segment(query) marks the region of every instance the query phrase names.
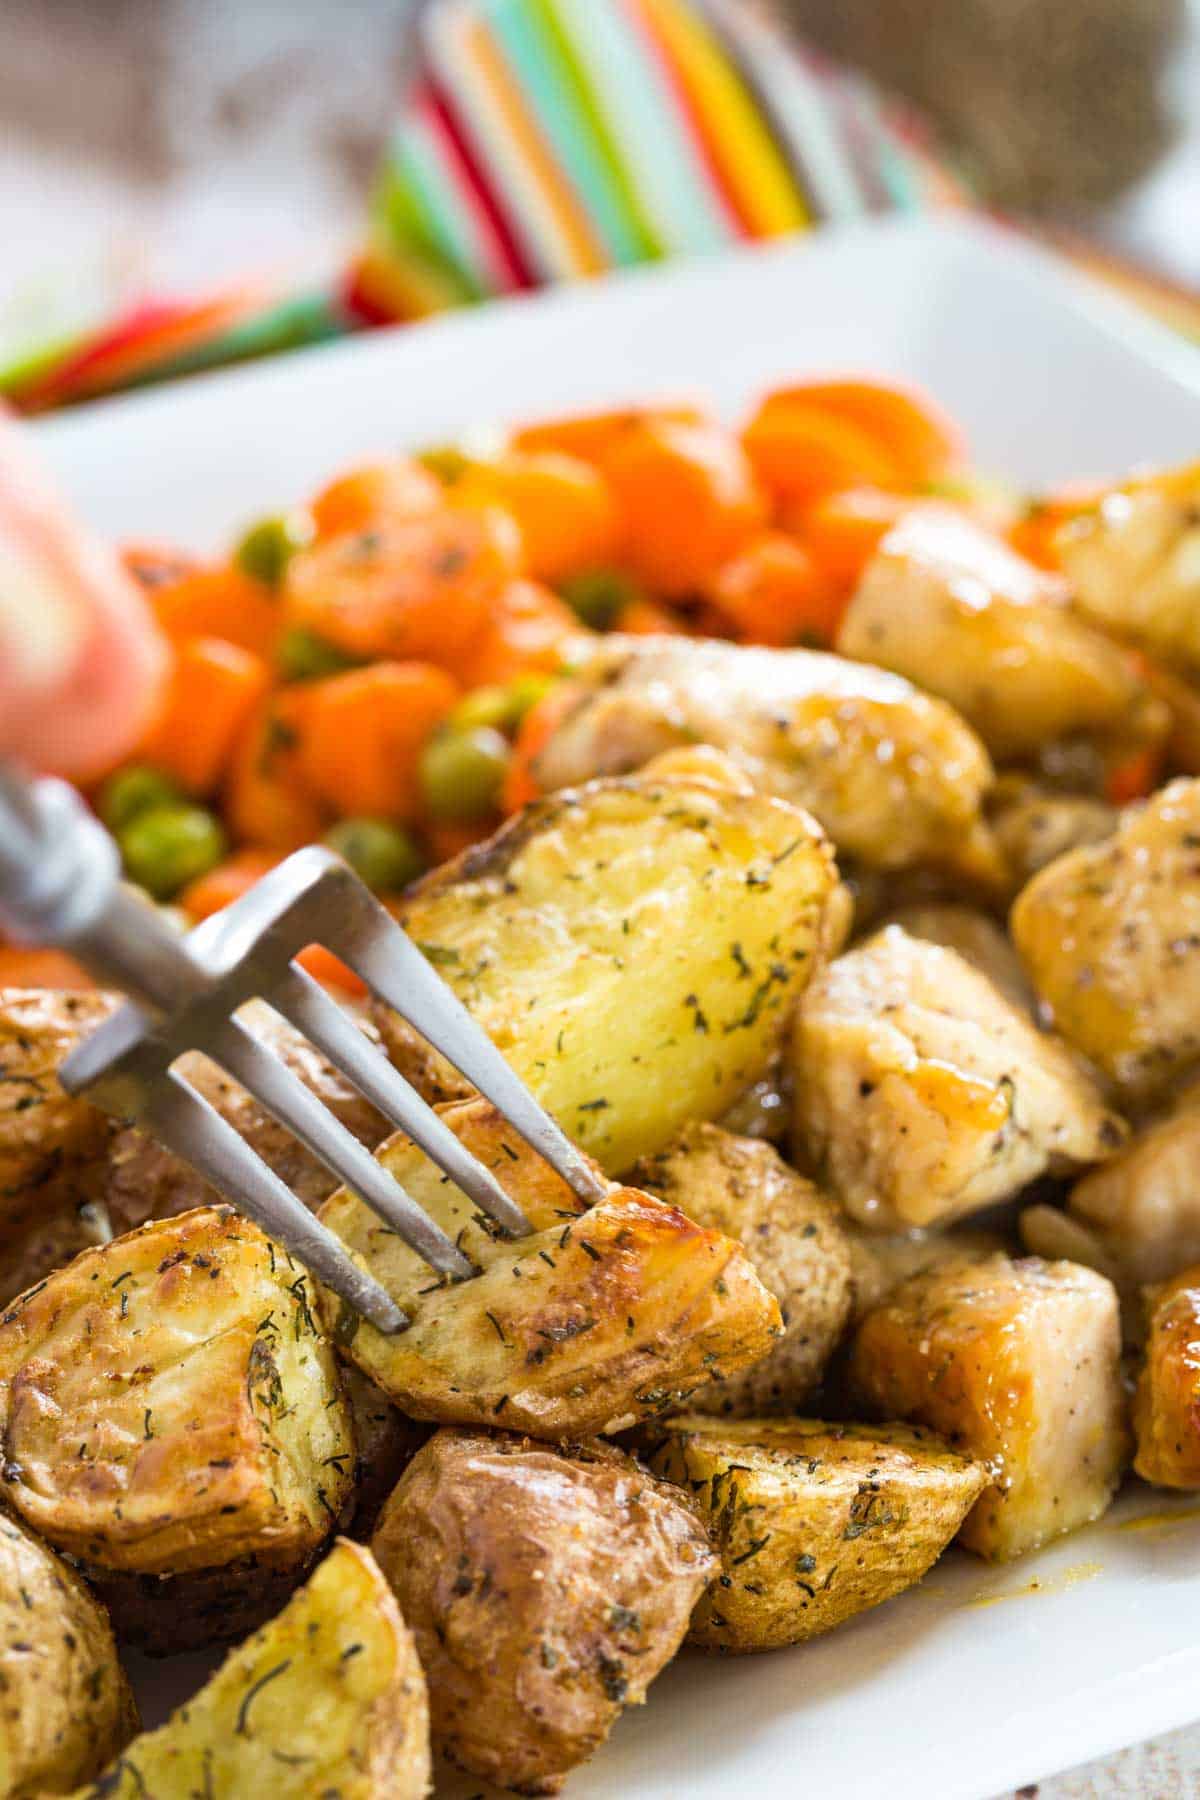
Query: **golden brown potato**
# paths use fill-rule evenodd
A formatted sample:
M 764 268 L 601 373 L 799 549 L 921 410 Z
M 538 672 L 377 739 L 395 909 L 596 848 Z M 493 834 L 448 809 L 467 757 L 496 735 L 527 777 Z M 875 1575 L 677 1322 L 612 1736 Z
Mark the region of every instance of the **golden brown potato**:
M 430 1792 L 431 1761 L 425 1681 L 411 1636 L 388 1585 L 367 1549 L 341 1539 L 278 1616 L 230 1654 L 202 1689 L 157 1730 L 138 1737 L 94 1785 L 78 1791 L 75 1800 L 308 1800 L 420 1800 Z
M 137 1711 L 116 1651 L 108 1618 L 77 1577 L 55 1554 L 9 1517 L 0 1515 L 0 1793 L 8 1800 L 35 1800 L 36 1796 L 64 1794 L 99 1772 L 138 1729 Z
M 769 1069 L 790 1005 L 808 977 L 835 877 L 829 847 L 806 816 L 781 802 L 701 777 L 600 782 L 528 808 L 491 840 L 429 875 L 403 903 L 402 923 L 564 1129 L 613 1174 L 660 1147 L 690 1117 L 716 1117 Z M 394 1055 L 421 1090 L 435 1098 L 464 1093 L 462 1079 L 422 1058 L 414 1069 L 403 1032 L 385 1027 Z
M 1192 1266 L 1147 1294 L 1148 1330 L 1145 1357 L 1138 1382 L 1132 1415 L 1136 1439 L 1135 1471 L 1145 1480 L 1159 1486 L 1180 1489 L 1200 1489 L 1200 1266 Z
M 385 1508 L 372 1548 L 410 1623 L 429 1684 L 434 1743 L 462 1768 L 529 1794 L 555 1794 L 567 1773 L 601 1745 L 625 1706 L 643 1703 L 648 1686 L 679 1647 L 692 1607 L 719 1566 L 702 1527 L 680 1494 L 611 1446 L 592 1443 L 555 1448 L 515 1436 L 442 1429 L 415 1458 Z
M 0 1319 L 0 1413 L 5 1447 L 0 1491 L 17 1514 L 96 1577 L 123 1634 L 164 1637 L 170 1646 L 227 1634 L 252 1614 L 257 1595 L 267 1606 L 300 1577 L 327 1536 L 352 1486 L 355 1444 L 331 1349 L 311 1313 L 307 1274 L 250 1223 L 224 1209 L 201 1209 L 90 1250 L 17 1301 Z
M 991 916 L 975 907 L 948 902 L 927 901 L 903 906 L 885 922 L 897 925 L 911 937 L 927 941 L 957 952 L 963 959 L 981 972 L 1015 1006 L 1025 1012 L 1033 1012 L 1034 998 L 1020 961 L 1006 934 Z
M 688 1641 L 731 1653 L 777 1649 L 815 1636 L 884 1601 L 920 1580 L 951 1540 L 987 1482 L 987 1471 L 930 1433 L 904 1425 L 829 1424 L 807 1419 L 714 1420 L 691 1414 L 648 1430 L 651 1469 L 687 1490 L 708 1526 L 724 1571 L 695 1606 Z
M 812 811 L 841 851 L 870 866 L 896 870 L 925 863 L 948 867 L 985 883 L 998 877 L 998 858 L 979 809 L 993 773 L 978 738 L 951 709 L 891 673 L 806 650 L 777 650 L 698 640 L 610 635 L 581 645 L 572 665 L 586 691 L 535 760 L 535 775 L 546 789 L 635 769 L 670 747 L 699 741 L 726 750 L 760 789 Z
M 632 1178 L 636 1185 L 677 1207 L 696 1223 L 740 1241 L 762 1283 L 779 1302 L 784 1336 L 761 1362 L 699 1390 L 689 1401 L 690 1409 L 710 1413 L 746 1415 L 792 1412 L 814 1390 L 847 1322 L 851 1301 L 850 1252 L 836 1209 L 810 1181 L 787 1166 L 769 1144 L 738 1137 L 707 1123 L 687 1126 L 665 1150 L 639 1164 Z
M 1200 669 L 1200 462 L 1138 478 L 1113 489 L 1096 505 L 1081 512 L 1059 532 L 1057 547 L 1078 608 L 1103 626 L 1152 650 L 1169 666 Z
M 963 1545 L 991 1559 L 1006 1560 L 1099 1517 L 1108 1507 L 1125 1464 L 1128 1441 L 1120 1366 L 1118 1303 L 1113 1285 L 1089 1268 L 1001 1255 L 947 1264 L 906 1281 L 862 1322 L 853 1345 L 849 1378 L 861 1404 L 878 1417 L 907 1419 L 933 1429 L 993 1471 L 992 1482 L 973 1507 L 959 1535 Z
M 1057 792 L 1019 774 L 1001 775 L 990 797 L 988 816 L 997 841 L 1010 869 L 1014 891 L 1018 890 L 1037 872 L 1058 857 L 1081 846 L 1096 843 L 1111 835 L 1119 820 L 1118 811 L 1106 801 L 1090 794 Z
M 891 926 L 835 961 L 815 979 L 797 1013 L 793 1031 L 797 1140 L 853 1219 L 885 1231 L 954 1220 L 1009 1197 L 1047 1170 L 1066 1170 L 1108 1156 L 1123 1141 L 1123 1123 L 1103 1106 L 1095 1085 L 1061 1044 L 1044 1035 L 986 977 L 956 953 Z
M 1133 1098 L 1145 1100 L 1163 1091 L 1200 1058 L 1200 780 L 1181 779 L 1163 788 L 1142 807 L 1126 811 L 1113 837 L 1062 856 L 1043 869 L 1020 894 L 1012 910 L 1012 933 L 1020 956 L 1048 1015 L 1062 1034 Z
M 443 1286 L 403 1241 L 346 1189 L 333 1196 L 320 1215 L 410 1317 L 408 1329 L 388 1337 L 322 1294 L 341 1349 L 411 1417 L 467 1424 L 506 1425 L 550 1439 L 616 1429 L 676 1405 L 696 1387 L 763 1357 L 782 1332 L 778 1305 L 759 1280 L 741 1246 L 634 1188 L 614 1186 L 589 1210 L 487 1103 L 474 1100 L 445 1108 L 442 1116 L 473 1154 L 496 1174 L 534 1229 L 518 1242 L 494 1234 L 474 1207 L 407 1138 L 397 1135 L 377 1153 L 405 1190 L 481 1271 L 470 1280 Z
M 951 704 L 976 729 L 993 755 L 1002 761 L 1022 758 L 1049 741 L 1084 737 L 1136 745 L 1163 740 L 1168 716 L 1120 648 L 1069 609 L 1066 584 L 1022 559 L 999 538 L 954 509 L 933 503 L 913 509 L 889 532 L 867 568 L 841 623 L 836 646 L 841 654 L 890 669 Z

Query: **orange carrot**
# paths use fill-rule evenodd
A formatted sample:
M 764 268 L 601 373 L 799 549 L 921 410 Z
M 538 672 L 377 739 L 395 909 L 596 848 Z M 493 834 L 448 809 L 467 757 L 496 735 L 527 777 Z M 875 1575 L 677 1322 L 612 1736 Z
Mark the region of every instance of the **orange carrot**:
M 532 771 L 533 761 L 580 697 L 583 690 L 578 683 L 564 681 L 559 683 L 531 708 L 519 727 L 502 792 L 502 807 L 507 816 L 540 797 L 542 791 Z
M 494 823 L 468 823 L 453 821 L 429 821 L 424 824 L 422 834 L 431 855 L 431 866 L 437 866 L 457 856 L 475 844 L 484 840 L 494 828 Z
M 746 456 L 736 438 L 718 426 L 659 421 L 641 424 L 622 435 L 602 462 L 620 506 L 624 525 L 625 561 L 635 576 L 656 592 L 670 597 L 694 592 L 765 523 L 766 505 Z
M 745 429 L 741 439 L 757 477 L 778 502 L 799 501 L 810 502 L 830 491 L 863 484 L 889 489 L 901 489 L 906 485 L 901 470 L 888 450 L 861 425 L 803 401 L 774 396 L 763 403 Z
M 299 773 L 299 752 L 307 730 L 311 690 L 306 684 L 278 689 L 249 721 L 236 748 L 225 789 L 225 819 L 236 842 L 285 853 L 321 838 L 326 816 L 314 797 L 306 788 Z
M 284 607 L 288 625 L 306 629 L 350 655 L 434 662 L 454 672 L 474 650 L 489 620 L 492 602 L 506 584 L 521 572 L 522 549 L 517 525 L 498 508 L 444 507 L 410 518 L 388 520 L 367 531 L 341 534 L 294 555 L 285 575 Z
M 150 600 L 162 630 L 176 644 L 196 636 L 220 638 L 263 657 L 271 655 L 279 633 L 281 618 L 279 605 L 268 589 L 233 566 L 197 569 L 177 580 L 153 589 Z
M 491 604 L 490 618 L 472 652 L 464 659 L 460 671 L 465 688 L 506 684 L 523 673 L 552 671 L 560 665 L 563 644 L 585 632 L 573 610 L 552 591 L 529 579 L 510 582 Z
M 406 517 L 437 507 L 443 499 L 442 487 L 435 477 L 417 461 L 407 458 L 398 458 L 353 469 L 322 488 L 309 508 L 318 536 L 324 538 L 364 530 L 383 520 Z
M 776 408 L 786 412 L 794 407 L 812 408 L 842 420 L 867 436 L 886 453 L 904 487 L 920 488 L 962 459 L 965 445 L 957 428 L 929 397 L 891 383 L 862 379 L 813 380 L 777 390 L 767 396 L 759 413 Z
M 647 423 L 703 424 L 706 416 L 700 408 L 687 403 L 634 407 L 568 416 L 529 424 L 514 433 L 511 440 L 515 449 L 531 453 L 558 452 L 593 463 L 601 462 L 623 436 Z
M 686 629 L 678 614 L 667 607 L 645 598 L 637 598 L 626 603 L 615 618 L 612 629 L 616 632 L 626 635 L 687 635 Z
M 281 860 L 279 854 L 265 850 L 246 848 L 236 852 L 215 868 L 199 877 L 185 888 L 176 902 L 194 923 L 198 923 L 239 899 Z
M 324 946 L 313 943 L 300 952 L 296 960 L 305 971 L 322 984 L 337 989 L 350 997 L 362 998 L 367 992 L 366 984 L 349 967 Z
M 854 586 L 883 538 L 913 503 L 908 497 L 872 487 L 856 487 L 829 493 L 804 510 L 797 521 L 796 532 L 818 567 L 835 582 L 848 588 Z
M 744 642 L 781 646 L 803 642 L 826 645 L 832 642 L 845 603 L 844 592 L 820 569 L 806 547 L 781 533 L 767 532 L 756 538 L 718 571 L 703 592 L 722 619 L 726 632 Z
M 80 989 L 94 987 L 93 980 L 73 958 L 58 950 L 0 944 L 0 988 Z
M 1113 806 L 1123 806 L 1150 795 L 1159 784 L 1163 772 L 1164 753 L 1161 745 L 1153 745 L 1139 750 L 1109 770 L 1105 784 L 1105 796 Z
M 1038 566 L 1057 573 L 1062 567 L 1057 538 L 1063 526 L 1079 513 L 1096 504 L 1105 490 L 1098 483 L 1081 481 L 1066 484 L 1030 502 L 1008 531 L 1009 542 L 1019 553 Z
M 297 753 L 302 778 L 310 791 L 338 814 L 414 820 L 420 812 L 418 769 L 421 748 L 458 699 L 459 688 L 441 668 L 417 662 L 385 661 L 308 684 L 307 714 Z
M 491 462 L 473 462 L 455 488 L 455 499 L 464 504 L 495 503 L 510 513 L 521 531 L 528 571 L 535 578 L 552 584 L 608 562 L 616 555 L 620 522 L 616 501 L 603 475 L 591 464 L 558 451 L 524 452 L 513 451 Z
M 158 717 L 141 744 L 138 757 L 173 778 L 189 793 L 200 795 L 210 792 L 222 777 L 249 717 L 264 699 L 270 684 L 270 670 L 262 657 L 220 638 L 200 637 L 187 640 L 178 648 Z

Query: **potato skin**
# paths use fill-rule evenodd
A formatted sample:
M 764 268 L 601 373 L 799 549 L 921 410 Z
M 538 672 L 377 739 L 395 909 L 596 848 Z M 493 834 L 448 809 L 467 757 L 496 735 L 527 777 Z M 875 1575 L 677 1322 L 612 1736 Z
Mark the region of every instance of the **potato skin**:
M 718 1567 L 704 1531 L 682 1495 L 609 1445 L 583 1444 L 555 1448 L 516 1436 L 443 1429 L 418 1453 L 387 1504 L 371 1546 L 409 1621 L 429 1683 L 434 1742 L 459 1766 L 527 1794 L 557 1793 L 567 1772 L 597 1749 L 625 1706 L 643 1702 L 647 1687 L 679 1647 L 694 1603 Z
M 66 1794 L 80 1782 L 91 1779 L 138 1729 L 136 1705 L 117 1656 L 109 1620 L 75 1573 L 50 1550 L 14 1520 L 0 1514 L 0 1790 L 7 1800 L 35 1800 L 35 1796 Z
M 848 1380 L 860 1409 L 883 1418 L 903 1418 L 929 1427 L 988 1466 L 994 1479 L 972 1509 L 959 1535 L 964 1546 L 992 1559 L 1007 1560 L 1099 1517 L 1110 1503 L 1127 1460 L 1128 1444 L 1117 1295 L 1109 1280 L 1077 1264 L 997 1255 L 935 1266 L 902 1284 L 862 1322 L 852 1348 Z
M 813 1637 L 894 1596 L 921 1578 L 949 1543 L 987 1482 L 987 1470 L 931 1433 L 905 1425 L 830 1424 L 806 1419 L 715 1420 L 692 1414 L 646 1430 L 651 1469 L 691 1494 L 722 1558 L 722 1575 L 695 1606 L 687 1641 L 712 1649 L 740 1653 L 775 1649 Z
M 103 1580 L 120 1629 L 137 1631 L 157 1617 L 173 1646 L 206 1618 L 214 1589 L 232 1630 L 246 1624 L 245 1600 L 260 1574 L 272 1601 L 278 1598 L 278 1582 L 299 1579 L 327 1536 L 353 1482 L 353 1438 L 331 1348 L 317 1326 L 308 1298 L 308 1275 L 254 1226 L 226 1209 L 201 1209 L 169 1221 L 155 1222 L 82 1256 L 18 1300 L 0 1319 L 0 1407 L 5 1449 L 0 1490 L 17 1514 Z M 189 1617 L 187 1576 L 199 1576 Z M 161 1578 L 180 1578 L 177 1592 Z
M 344 1534 L 360 1542 L 369 1541 L 382 1506 L 409 1462 L 431 1435 L 431 1426 L 406 1417 L 372 1380 L 351 1363 L 343 1363 L 339 1370 L 340 1381 L 351 1415 L 355 1448 L 354 1483 L 345 1511 Z
M 431 1281 L 429 1269 L 351 1193 L 342 1189 L 319 1215 L 410 1316 L 407 1331 L 386 1337 L 324 1293 L 320 1300 L 340 1348 L 411 1417 L 454 1423 L 512 1426 L 542 1438 L 559 1439 L 615 1429 L 662 1411 L 723 1370 L 731 1371 L 763 1357 L 782 1330 L 778 1305 L 762 1285 L 740 1245 L 633 1188 L 614 1186 L 589 1210 L 485 1101 L 444 1107 L 442 1117 L 519 1203 L 534 1233 L 515 1242 L 485 1231 L 473 1205 L 401 1134 L 377 1152 L 408 1193 L 482 1271 L 470 1280 L 447 1286 Z
M 785 1334 L 764 1359 L 741 1372 L 698 1390 L 688 1403 L 691 1411 L 738 1416 L 793 1412 L 816 1387 L 845 1326 L 851 1305 L 850 1249 L 837 1210 L 810 1181 L 787 1166 L 770 1144 L 734 1135 L 712 1124 L 688 1125 L 660 1154 L 639 1164 L 633 1178 L 639 1187 L 678 1207 L 701 1226 L 716 1229 L 741 1242 L 761 1282 L 778 1299 Z
M 425 1682 L 413 1641 L 386 1581 L 367 1549 L 341 1538 L 279 1615 L 228 1656 L 206 1685 L 157 1730 L 138 1737 L 94 1785 L 79 1791 L 74 1800 L 164 1800 L 176 1796 L 269 1796 L 271 1800 L 311 1800 L 336 1795 L 339 1800 L 423 1800 L 430 1790 L 431 1767 Z
M 690 1117 L 717 1117 L 768 1069 L 781 1041 L 788 1009 L 809 976 L 835 877 L 831 849 L 809 816 L 780 801 L 705 777 L 680 775 L 597 782 L 527 808 L 492 838 L 427 876 L 402 902 L 400 921 L 564 1129 L 612 1175 L 657 1149 Z M 382 1024 L 400 1067 L 433 1099 L 464 1094 L 462 1079 L 421 1053 L 414 1063 L 410 1035 Z
M 1148 1330 L 1145 1356 L 1134 1399 L 1133 1420 L 1137 1446 L 1133 1468 L 1144 1480 L 1161 1487 L 1192 1490 L 1200 1488 L 1200 1265 L 1195 1265 L 1147 1293 Z

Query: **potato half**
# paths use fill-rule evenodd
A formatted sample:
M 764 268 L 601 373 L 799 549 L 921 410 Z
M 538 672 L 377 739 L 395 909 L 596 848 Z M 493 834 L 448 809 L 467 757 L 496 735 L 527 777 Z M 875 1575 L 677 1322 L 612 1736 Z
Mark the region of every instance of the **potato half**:
M 921 1578 L 949 1543 L 987 1482 L 987 1470 L 930 1433 L 904 1425 L 829 1424 L 805 1419 L 716 1420 L 692 1414 L 646 1430 L 651 1469 L 687 1490 L 705 1521 L 722 1560 L 722 1575 L 696 1605 L 688 1641 L 731 1653 L 776 1649 L 816 1635 L 892 1597 Z
M 34 1800 L 34 1796 L 63 1794 L 95 1775 L 137 1730 L 137 1709 L 117 1655 L 109 1620 L 77 1576 L 55 1554 L 12 1519 L 0 1515 L 0 1791 L 7 1800 Z
M 479 1775 L 531 1794 L 555 1793 L 568 1771 L 598 1748 L 625 1707 L 643 1702 L 648 1687 L 681 1642 L 692 1607 L 718 1567 L 704 1531 L 682 1496 L 611 1446 L 587 1443 L 558 1449 L 514 1436 L 443 1430 L 416 1456 L 385 1508 L 372 1546 L 411 1626 L 428 1680 L 434 1741 L 454 1761 Z
M 491 1169 L 534 1226 L 531 1236 L 506 1240 L 409 1140 L 400 1134 L 376 1153 L 410 1195 L 459 1245 L 480 1273 L 460 1283 L 446 1285 L 348 1189 L 332 1197 L 319 1215 L 410 1316 L 408 1329 L 388 1337 L 323 1293 L 321 1301 L 342 1351 L 410 1416 L 447 1422 L 510 1426 L 544 1438 L 574 1437 L 638 1421 L 666 1409 L 708 1380 L 762 1358 L 782 1331 L 778 1306 L 759 1280 L 741 1246 L 634 1188 L 614 1186 L 589 1210 L 485 1101 L 468 1101 L 443 1108 L 442 1116 L 477 1158 Z
M 328 1535 L 353 1483 L 354 1439 L 331 1348 L 310 1307 L 308 1274 L 251 1224 L 226 1209 L 210 1208 L 152 1224 L 83 1255 L 17 1301 L 0 1319 L 0 1409 L 5 1447 L 0 1490 L 16 1513 L 96 1576 L 123 1632 L 164 1637 L 169 1647 L 229 1633 L 294 1585 Z
M 390 1589 L 367 1549 L 341 1539 L 277 1617 L 229 1655 L 207 1684 L 158 1730 L 139 1736 L 92 1786 L 78 1791 L 78 1800 L 243 1800 L 250 1795 L 272 1800 L 419 1800 L 431 1791 L 428 1709 L 424 1678 L 411 1637 Z
M 1200 1266 L 1193 1266 L 1147 1294 L 1148 1330 L 1145 1358 L 1137 1386 L 1133 1415 L 1137 1446 L 1134 1467 L 1140 1477 L 1158 1486 L 1181 1489 L 1200 1489 Z

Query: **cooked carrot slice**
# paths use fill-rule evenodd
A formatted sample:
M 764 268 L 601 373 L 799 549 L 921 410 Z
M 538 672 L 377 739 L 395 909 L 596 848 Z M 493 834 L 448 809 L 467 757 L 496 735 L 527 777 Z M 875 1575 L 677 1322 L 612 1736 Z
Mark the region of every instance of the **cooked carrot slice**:
M 564 681 L 558 684 L 530 709 L 519 727 L 501 796 L 503 810 L 507 814 L 513 813 L 540 797 L 542 791 L 532 772 L 532 762 L 579 699 L 583 689 L 576 682 Z
M 495 503 L 510 513 L 521 531 L 528 571 L 536 579 L 553 583 L 611 561 L 616 554 L 621 520 L 614 496 L 602 473 L 589 463 L 558 451 L 512 452 L 491 462 L 473 462 L 455 487 L 455 498 L 462 503 Z
M 186 640 L 177 650 L 159 715 L 138 750 L 138 758 L 175 779 L 187 792 L 199 795 L 212 791 L 223 776 L 248 719 L 262 701 L 270 685 L 270 670 L 263 658 L 223 639 L 199 637 Z
M 90 988 L 95 985 L 91 977 L 73 958 L 55 949 L 37 948 L 0 944 L 0 988 L 21 987 L 48 989 L 69 989 Z
M 1153 792 L 1161 781 L 1164 758 L 1162 745 L 1144 747 L 1110 769 L 1105 784 L 1105 796 L 1113 806 L 1123 806 L 1144 798 Z
M 194 637 L 219 638 L 262 656 L 270 656 L 279 634 L 282 617 L 278 601 L 267 588 L 232 566 L 195 569 L 178 580 L 153 588 L 150 600 L 163 632 L 177 644 Z
M 225 790 L 225 818 L 234 839 L 242 844 L 286 853 L 321 838 L 326 815 L 299 775 L 299 753 L 307 732 L 311 687 L 301 685 L 277 690 L 250 719 L 235 750 Z
M 825 494 L 799 515 L 795 530 L 817 566 L 834 581 L 848 587 L 855 585 L 883 538 L 912 504 L 911 498 L 873 487 L 856 487 Z
M 352 997 L 361 998 L 367 993 L 366 985 L 357 974 L 323 945 L 313 943 L 302 950 L 295 960 L 316 980 L 327 986 L 332 987 Z
M 660 595 L 681 596 L 694 592 L 765 523 L 766 503 L 745 453 L 735 437 L 718 426 L 658 421 L 643 423 L 620 437 L 602 463 L 622 511 L 626 562 L 636 577 Z
M 625 604 L 617 614 L 612 627 L 613 631 L 625 635 L 688 635 L 686 627 L 678 614 L 667 607 L 646 598 L 635 598 Z
M 585 631 L 574 611 L 552 591 L 531 580 L 510 581 L 492 604 L 489 621 L 472 653 L 462 662 L 461 674 L 465 688 L 506 684 L 523 673 L 554 671 L 560 664 L 563 647 L 571 638 L 577 638 Z
M 642 407 L 633 407 L 574 415 L 532 423 L 513 433 L 512 444 L 517 450 L 530 452 L 557 451 L 590 462 L 601 462 L 623 436 L 647 423 L 704 424 L 707 416 L 700 408 L 691 404 L 652 403 Z
M 415 820 L 420 811 L 419 754 L 435 728 L 450 713 L 460 692 L 445 670 L 425 663 L 386 661 L 310 683 L 304 729 L 297 747 L 298 766 L 307 789 L 339 815 Z
M 408 516 L 438 507 L 444 496 L 437 478 L 414 459 L 395 458 L 353 469 L 328 484 L 317 495 L 309 508 L 318 536 L 324 538 L 367 529 L 380 521 Z
M 245 847 L 188 885 L 178 897 L 177 903 L 193 922 L 197 923 L 228 906 L 241 897 L 282 860 L 278 852 Z
M 825 493 L 860 484 L 901 490 L 906 484 L 901 470 L 887 449 L 859 424 L 799 400 L 772 399 L 764 403 L 743 431 L 742 443 L 758 478 L 778 501 L 813 501 Z
M 900 385 L 871 380 L 840 379 L 803 382 L 772 392 L 762 403 L 760 414 L 805 407 L 831 415 L 860 431 L 884 452 L 903 486 L 919 488 L 961 460 L 964 453 L 962 437 L 954 423 L 927 397 Z
M 768 532 L 756 538 L 720 569 L 705 590 L 705 596 L 715 608 L 727 633 L 745 642 L 781 646 L 803 642 L 825 645 L 831 642 L 845 604 L 844 590 L 831 581 L 804 546 L 782 533 Z

